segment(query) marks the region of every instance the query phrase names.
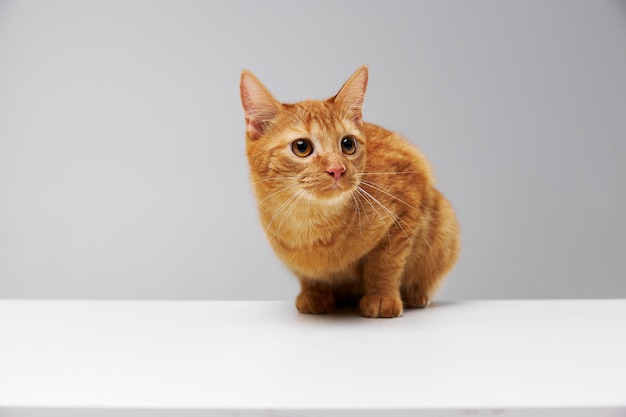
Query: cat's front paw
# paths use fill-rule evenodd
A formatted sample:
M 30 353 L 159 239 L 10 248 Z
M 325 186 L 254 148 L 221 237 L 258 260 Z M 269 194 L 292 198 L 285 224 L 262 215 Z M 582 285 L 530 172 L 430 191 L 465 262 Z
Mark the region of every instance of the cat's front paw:
M 305 314 L 323 314 L 332 312 L 335 307 L 335 298 L 331 290 L 326 291 L 304 290 L 296 297 L 296 307 L 299 312 Z
M 401 298 L 395 296 L 381 295 L 365 295 L 360 299 L 359 307 L 362 315 L 371 318 L 392 318 L 401 316 L 403 311 L 403 304 Z

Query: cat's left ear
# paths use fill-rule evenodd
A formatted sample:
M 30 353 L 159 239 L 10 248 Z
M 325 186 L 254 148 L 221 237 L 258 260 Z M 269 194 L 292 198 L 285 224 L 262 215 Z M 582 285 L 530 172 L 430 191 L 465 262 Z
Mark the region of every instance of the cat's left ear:
M 252 134 L 253 138 L 257 139 L 264 134 L 269 124 L 279 114 L 281 107 L 280 101 L 276 100 L 266 87 L 251 72 L 244 70 L 241 75 L 240 90 L 242 105 L 244 109 L 247 130 Z
M 362 121 L 362 108 L 368 80 L 368 70 L 367 66 L 363 65 L 355 71 L 333 99 L 336 104 L 354 121 L 360 125 Z

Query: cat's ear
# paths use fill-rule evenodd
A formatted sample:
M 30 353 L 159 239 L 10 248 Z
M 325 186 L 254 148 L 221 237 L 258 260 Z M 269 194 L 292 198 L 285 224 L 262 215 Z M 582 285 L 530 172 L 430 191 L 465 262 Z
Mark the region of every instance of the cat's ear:
M 242 105 L 244 110 L 247 130 L 252 134 L 253 138 L 258 138 L 264 133 L 268 125 L 278 114 L 281 108 L 280 102 L 276 100 L 266 87 L 251 72 L 244 70 L 241 75 L 240 90 Z
M 362 120 L 362 108 L 368 80 L 368 71 L 367 66 L 364 65 L 357 69 L 343 86 L 333 99 L 336 104 L 340 107 L 343 112 L 355 122 L 360 125 Z

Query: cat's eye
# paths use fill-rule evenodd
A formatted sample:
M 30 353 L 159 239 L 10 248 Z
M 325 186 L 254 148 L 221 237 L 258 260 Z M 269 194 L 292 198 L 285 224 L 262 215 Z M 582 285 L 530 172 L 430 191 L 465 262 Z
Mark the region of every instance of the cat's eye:
M 307 139 L 298 139 L 293 141 L 291 147 L 294 154 L 300 157 L 306 157 L 310 155 L 313 151 L 313 146 L 311 142 Z
M 341 141 L 341 145 L 342 151 L 344 154 L 351 155 L 355 153 L 357 146 L 356 141 L 353 137 L 349 136 L 345 136 Z

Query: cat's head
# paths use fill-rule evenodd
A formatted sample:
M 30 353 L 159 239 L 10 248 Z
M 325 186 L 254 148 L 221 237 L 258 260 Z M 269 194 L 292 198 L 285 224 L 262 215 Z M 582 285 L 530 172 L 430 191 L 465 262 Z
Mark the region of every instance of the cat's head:
M 314 201 L 335 202 L 347 199 L 358 184 L 358 175 L 365 167 L 366 141 L 362 131 L 362 108 L 368 77 L 367 69 L 364 65 L 352 75 L 335 96 L 323 101 L 310 100 L 289 104 L 280 103 L 250 71 L 242 71 L 240 89 L 246 124 L 247 153 L 253 180 L 265 193 L 278 192 Z

